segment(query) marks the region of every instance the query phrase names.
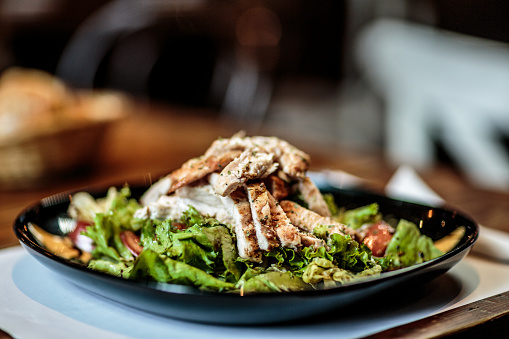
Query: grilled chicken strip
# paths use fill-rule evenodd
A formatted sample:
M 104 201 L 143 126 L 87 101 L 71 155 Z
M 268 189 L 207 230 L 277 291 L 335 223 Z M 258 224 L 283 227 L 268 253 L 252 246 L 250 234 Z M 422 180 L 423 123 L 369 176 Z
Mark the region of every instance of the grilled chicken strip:
M 325 201 L 320 191 L 309 177 L 306 177 L 298 181 L 298 188 L 301 193 L 304 200 L 308 204 L 308 208 L 313 211 L 325 217 L 331 217 L 331 213 L 328 206 Z
M 281 164 L 282 170 L 292 178 L 304 178 L 309 167 L 310 163 L 310 158 L 308 154 L 296 148 L 287 142 L 280 139 L 279 148 L 283 151 L 281 155 L 278 160 Z
M 310 162 L 310 158 L 308 154 L 298 149 L 289 143 L 276 137 L 255 136 L 250 138 L 252 143 L 263 149 L 265 149 L 269 152 L 275 154 L 277 160 L 281 165 L 281 170 L 292 178 L 305 178 Z
M 161 196 L 166 195 L 169 190 L 171 186 L 171 180 L 169 176 L 165 176 L 150 186 L 145 192 L 140 199 L 142 205 L 146 206 L 157 201 Z
M 236 235 L 238 252 L 240 257 L 255 262 L 261 262 L 262 258 L 256 235 L 256 231 L 253 222 L 250 204 L 243 188 L 239 188 L 228 196 L 221 198 L 223 202 L 233 219 L 234 230 Z
M 337 222 L 327 217 L 322 216 L 317 213 L 305 208 L 294 202 L 286 200 L 280 202 L 281 207 L 292 223 L 301 229 L 312 234 L 315 227 L 322 225 L 327 225 L 329 234 L 337 233 L 344 235 L 348 234 L 357 239 L 358 237 L 355 231 L 350 229 L 345 225 Z
M 191 205 L 201 213 L 215 218 L 222 222 L 231 224 L 236 235 L 239 256 L 254 262 L 260 262 L 262 258 L 261 251 L 281 246 L 296 250 L 303 246 L 321 247 L 325 245 L 323 240 L 316 238 L 312 233 L 315 225 L 324 224 L 329 225 L 329 231 L 343 234 L 346 227 L 329 219 L 330 213 L 321 193 L 311 180 L 306 177 L 306 172 L 309 165 L 309 156 L 283 140 L 273 137 L 247 137 L 241 132 L 229 138 L 215 140 L 202 157 L 194 158 L 153 185 L 142 198 L 142 202 L 145 206 L 136 213 L 141 216 L 155 218 L 178 217 Z M 297 180 L 299 189 L 314 212 L 287 201 L 280 205 L 279 200 L 287 197 L 290 192 L 289 182 Z M 268 190 L 264 181 L 270 185 Z
M 173 192 L 177 189 L 201 179 L 211 173 L 222 170 L 226 166 L 237 157 L 240 155 L 240 151 L 228 151 L 218 155 L 204 156 L 191 159 L 185 163 L 182 167 L 169 174 L 171 181 L 171 185 L 167 193 L 169 194 Z
M 312 235 L 312 234 L 300 232 L 301 240 L 303 246 L 305 247 L 312 246 L 316 249 L 320 247 L 325 247 L 326 245 L 325 241 L 316 237 L 317 236 Z
M 160 220 L 171 219 L 176 221 L 179 220 L 183 213 L 188 210 L 190 206 L 192 206 L 203 215 L 206 215 L 214 218 L 223 223 L 228 224 L 232 223 L 232 219 L 224 206 L 220 206 L 220 208 L 203 203 L 192 199 L 180 197 L 173 195 L 169 196 L 163 195 L 155 202 L 153 202 L 148 205 L 141 208 L 136 211 L 134 217 L 144 219 L 156 219 Z
M 260 249 L 269 251 L 278 246 L 279 244 L 275 230 L 274 230 L 270 204 L 269 203 L 269 193 L 263 183 L 258 181 L 247 184 L 247 192 L 249 201 L 251 205 L 251 211 L 253 220 Z
M 190 159 L 179 168 L 161 179 L 152 185 L 143 195 L 140 200 L 143 205 L 147 205 L 156 201 L 160 196 L 173 193 L 177 189 L 195 182 L 205 177 L 209 174 L 221 170 L 241 153 L 240 151 L 230 150 L 216 155 L 202 156 Z
M 287 247 L 296 250 L 302 246 L 302 242 L 299 230 L 292 224 L 279 204 L 272 195 L 268 194 L 269 205 L 271 210 L 271 214 L 273 222 L 273 226 L 276 232 L 278 238 L 280 242 L 283 247 Z
M 281 200 L 285 198 L 289 195 L 290 191 L 289 185 L 283 180 L 276 175 L 275 174 L 271 174 L 266 178 L 263 179 L 263 181 L 268 190 L 277 201 Z
M 247 148 L 249 148 L 253 145 L 249 141 L 251 137 L 247 137 L 244 131 L 239 131 L 229 138 L 219 138 L 214 141 L 209 147 L 204 154 L 206 156 L 223 154 L 225 151 L 232 150 L 243 151 Z
M 215 184 L 215 189 L 216 193 L 222 196 L 226 196 L 248 181 L 249 180 L 261 178 L 265 177 L 277 170 L 278 164 L 274 162 L 274 155 L 265 152 L 257 148 L 253 148 L 244 151 L 236 158 L 232 161 L 222 170 L 220 175 Z
M 283 171 L 292 178 L 304 178 L 310 163 L 310 158 L 308 154 L 298 149 L 287 142 L 276 137 L 255 136 L 251 137 L 246 137 L 244 133 L 238 133 L 227 139 L 216 139 L 205 153 L 205 156 L 216 155 L 222 154 L 227 150 L 243 150 L 258 148 L 268 153 L 274 154 L 276 162 L 279 162 Z

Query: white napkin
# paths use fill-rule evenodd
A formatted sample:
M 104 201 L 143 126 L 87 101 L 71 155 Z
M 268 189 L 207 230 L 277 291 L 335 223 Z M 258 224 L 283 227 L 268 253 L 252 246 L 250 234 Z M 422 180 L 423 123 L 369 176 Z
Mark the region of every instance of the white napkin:
M 318 187 L 323 186 L 331 185 L 335 187 L 345 189 L 358 187 L 362 185 L 365 181 L 364 179 L 341 170 L 329 170 L 326 169 L 318 171 L 308 171 L 307 174 Z
M 412 167 L 408 166 L 400 166 L 386 185 L 385 190 L 386 195 L 397 199 L 411 202 L 415 202 L 432 206 L 438 207 L 444 204 L 444 200 L 439 196 L 423 181 Z M 482 226 L 480 226 L 479 237 L 472 249 L 472 252 L 500 261 L 509 262 L 509 249 L 507 246 L 509 239 L 509 234 L 505 232 Z
M 440 207 L 446 202 L 424 182 L 412 167 L 408 166 L 400 166 L 388 182 L 385 188 L 385 192 L 387 196 L 400 200 L 419 203 L 435 207 Z

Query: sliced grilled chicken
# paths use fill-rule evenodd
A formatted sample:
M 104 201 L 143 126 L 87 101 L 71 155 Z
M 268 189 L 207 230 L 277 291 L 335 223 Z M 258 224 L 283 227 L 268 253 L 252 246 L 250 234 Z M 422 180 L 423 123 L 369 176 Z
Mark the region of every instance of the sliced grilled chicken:
M 269 201 L 269 194 L 264 184 L 260 181 L 256 181 L 248 184 L 247 187 L 247 193 L 249 201 L 251 205 L 251 211 L 253 220 L 260 249 L 269 251 L 276 247 L 280 244 L 277 238 L 276 233 L 274 230 L 273 223 Z
M 171 180 L 169 176 L 165 176 L 150 186 L 148 190 L 144 192 L 144 193 L 140 199 L 142 205 L 146 206 L 157 201 L 162 195 L 166 195 L 169 190 L 171 186 Z
M 274 153 L 277 161 L 281 164 L 281 169 L 288 175 L 293 178 L 304 178 L 309 167 L 310 163 L 310 158 L 308 154 L 298 149 L 286 141 L 275 137 L 254 136 L 250 138 L 251 143 L 263 149 L 265 149 L 269 152 Z
M 274 198 L 271 194 L 268 195 L 272 218 L 273 222 L 273 226 L 276 232 L 278 238 L 282 246 L 297 250 L 302 244 L 300 233 L 298 229 L 293 225 L 291 223 L 289 219 L 279 204 Z
M 282 170 L 292 178 L 304 178 L 309 167 L 310 163 L 310 156 L 306 153 L 296 148 L 287 142 L 280 139 L 280 147 L 283 151 L 282 155 L 278 159 L 281 165 Z
M 305 208 L 294 202 L 286 200 L 280 202 L 281 207 L 292 223 L 301 229 L 312 234 L 315 227 L 322 225 L 328 226 L 328 233 L 331 234 L 336 233 L 344 235 L 348 234 L 357 239 L 358 237 L 355 231 L 350 229 L 345 225 L 337 222 L 327 217 L 322 216 L 317 213 Z
M 244 133 L 238 133 L 227 139 L 216 139 L 205 153 L 205 156 L 215 155 L 219 155 L 223 153 L 227 150 L 240 150 L 244 151 L 249 149 L 258 148 L 268 153 L 274 154 L 276 162 L 280 163 L 282 169 L 286 174 L 292 178 L 304 178 L 310 163 L 310 158 L 308 154 L 298 149 L 287 142 L 276 137 L 256 136 L 250 137 L 246 137 Z
M 221 198 L 223 202 L 233 219 L 233 225 L 237 240 L 237 246 L 240 257 L 255 262 L 260 262 L 262 258 L 251 213 L 250 204 L 246 195 L 242 188 L 240 188 L 233 192 L 228 196 Z
M 177 196 L 194 200 L 219 208 L 223 207 L 220 197 L 215 193 L 213 188 L 208 181 L 203 181 L 196 185 L 190 185 L 182 187 L 176 190 L 174 194 Z
M 233 220 L 226 209 L 221 199 L 221 197 L 214 193 L 213 187 L 207 182 L 200 185 L 180 187 L 174 194 L 176 197 L 188 199 L 190 205 L 194 206 L 201 214 L 216 218 L 219 221 L 226 224 L 231 224 Z
M 300 232 L 301 240 L 303 246 L 306 247 L 311 246 L 315 248 L 316 249 L 320 247 L 325 247 L 326 245 L 325 241 L 316 237 L 317 236 L 312 235 L 312 234 Z
M 169 176 L 171 183 L 167 193 L 169 194 L 181 187 L 188 185 L 201 179 L 213 172 L 220 171 L 242 153 L 234 150 L 232 151 L 228 151 L 218 155 L 204 156 L 199 157 L 188 160 L 183 166 L 169 174 Z
M 220 155 L 226 151 L 233 150 L 242 151 L 251 146 L 251 144 L 248 145 L 250 138 L 246 137 L 246 133 L 243 131 L 239 131 L 229 138 L 219 138 L 214 141 L 209 147 L 204 154 L 204 156 L 216 155 Z
M 142 198 L 142 203 L 147 205 L 136 213 L 142 217 L 177 219 L 191 205 L 201 213 L 215 218 L 224 223 L 231 224 L 236 236 L 238 249 L 240 257 L 259 263 L 262 259 L 261 250 L 269 251 L 278 246 L 282 246 L 296 250 L 303 246 L 325 247 L 324 241 L 315 237 L 312 233 L 316 225 L 328 225 L 330 233 L 346 233 L 346 226 L 337 223 L 330 219 L 330 212 L 319 190 L 305 174 L 309 165 L 309 156 L 283 140 L 273 137 L 247 137 L 241 132 L 228 139 L 218 139 L 212 143 L 203 156 L 189 160 L 182 166 L 152 186 Z M 291 190 L 290 183 L 295 181 L 311 211 L 288 201 L 280 201 L 288 196 Z
M 229 163 L 222 171 L 215 184 L 215 189 L 216 193 L 222 196 L 226 196 L 248 181 L 249 180 L 266 177 L 277 169 L 278 164 L 274 162 L 274 155 L 262 151 L 258 148 L 252 148 L 242 152 L 239 156 Z
M 324 199 L 320 191 L 314 183 L 309 177 L 305 177 L 305 178 L 298 180 L 298 188 L 301 193 L 304 200 L 308 204 L 308 208 L 313 211 L 323 216 L 327 217 L 331 217 L 331 214 L 329 208 Z
M 283 180 L 275 174 L 272 174 L 267 177 L 263 179 L 263 181 L 268 190 L 277 201 L 281 200 L 287 197 L 290 193 L 290 188 L 288 184 Z

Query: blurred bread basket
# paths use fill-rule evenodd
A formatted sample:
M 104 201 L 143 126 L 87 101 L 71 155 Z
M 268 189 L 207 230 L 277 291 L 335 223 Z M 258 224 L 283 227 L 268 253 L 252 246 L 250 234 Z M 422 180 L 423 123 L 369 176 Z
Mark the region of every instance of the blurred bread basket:
M 0 77 L 0 189 L 16 189 L 43 186 L 44 182 L 91 166 L 97 155 L 106 132 L 111 125 L 126 115 L 128 108 L 128 103 L 125 97 L 115 92 L 70 89 L 64 82 L 50 74 L 37 70 L 17 68 L 5 70 Z

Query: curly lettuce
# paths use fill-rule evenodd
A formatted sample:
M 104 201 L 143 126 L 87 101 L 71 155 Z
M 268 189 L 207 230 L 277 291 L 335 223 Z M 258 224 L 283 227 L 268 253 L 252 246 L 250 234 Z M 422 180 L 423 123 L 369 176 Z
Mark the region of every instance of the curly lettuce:
M 93 240 L 94 246 L 92 253 L 94 257 L 106 257 L 113 260 L 132 260 L 133 256 L 128 249 L 123 243 L 120 237 L 121 232 L 125 230 L 138 231 L 139 225 L 133 217 L 135 212 L 140 206 L 135 199 L 130 198 L 131 193 L 129 187 L 124 187 L 119 190 L 112 188 L 108 191 L 108 196 L 101 202 L 107 202 L 102 204 L 98 203 L 97 206 L 100 206 L 100 212 L 95 213 L 92 224 L 88 226 L 83 234 L 89 237 Z
M 442 251 L 435 247 L 431 238 L 421 234 L 417 226 L 412 222 L 402 219 L 398 224 L 394 235 L 388 245 L 386 251 L 386 257 L 389 258 L 391 268 L 394 269 L 411 266 L 417 264 L 436 258 L 444 254 Z

